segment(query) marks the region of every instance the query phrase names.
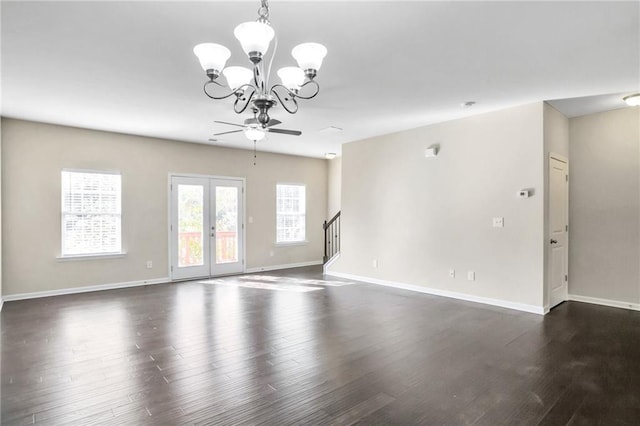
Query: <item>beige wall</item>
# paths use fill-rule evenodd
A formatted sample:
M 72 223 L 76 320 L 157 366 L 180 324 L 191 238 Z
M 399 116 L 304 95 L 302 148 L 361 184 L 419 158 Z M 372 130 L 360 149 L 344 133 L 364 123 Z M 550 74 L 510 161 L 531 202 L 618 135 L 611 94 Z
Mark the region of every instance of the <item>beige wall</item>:
M 342 157 L 337 157 L 331 160 L 328 160 L 328 184 L 327 188 L 328 194 L 328 199 L 327 220 L 331 219 L 334 215 L 340 211 L 341 207 L 341 193 L 342 171 Z
M 543 116 L 544 145 L 545 149 L 544 166 L 544 175 L 545 189 L 544 193 L 545 201 L 545 214 L 544 235 L 549 237 L 549 160 L 550 154 L 554 154 L 559 155 L 569 160 L 569 121 L 567 117 L 547 103 L 544 103 Z M 548 238 L 545 237 L 545 242 L 544 246 L 545 254 L 544 259 L 545 271 L 549 271 L 548 264 L 549 249 Z M 544 298 L 545 306 L 549 305 L 548 295 L 549 277 L 545 275 Z
M 342 170 L 342 250 L 340 259 L 330 268 L 332 272 L 401 283 L 526 305 L 541 310 L 543 303 L 544 270 L 543 265 L 544 241 L 543 106 L 540 102 L 343 145 Z M 435 143 L 441 146 L 437 158 L 424 158 L 424 149 Z M 517 190 L 533 187 L 536 195 L 524 200 L 516 198 Z M 492 217 L 504 217 L 505 228 L 492 228 Z M 467 281 L 467 271 L 476 271 L 476 281 Z M 456 278 L 448 278 L 449 269 L 456 269 Z M 373 268 L 373 259 L 378 260 L 378 268 Z
M 545 153 L 547 158 L 550 153 L 560 154 L 566 158 L 569 158 L 569 119 L 560 112 L 547 103 L 544 103 L 544 135 Z M 548 162 L 544 163 L 548 166 Z
M 327 209 L 327 173 L 326 160 L 264 153 L 258 152 L 257 165 L 253 166 L 253 152 L 132 136 L 7 119 L 3 119 L 2 194 L 4 263 L 4 291 L 6 295 L 83 286 L 146 280 L 168 277 L 168 173 L 188 173 L 246 178 L 246 217 L 253 216 L 253 223 L 246 223 L 246 259 L 248 268 L 252 268 L 317 261 L 322 259 L 323 249 L 322 225 Z M 99 170 L 119 170 L 122 174 L 123 196 L 123 249 L 127 253 L 126 258 L 59 262 L 55 259 L 60 253 L 60 171 L 64 168 Z M 307 184 L 307 244 L 302 246 L 275 247 L 275 187 L 278 182 Z M 154 269 L 146 269 L 146 260 L 153 260 Z
M 640 108 L 635 107 L 594 114 L 570 119 L 570 147 L 571 151 L 570 188 L 570 223 L 569 294 L 639 304 L 640 300 L 640 222 Z

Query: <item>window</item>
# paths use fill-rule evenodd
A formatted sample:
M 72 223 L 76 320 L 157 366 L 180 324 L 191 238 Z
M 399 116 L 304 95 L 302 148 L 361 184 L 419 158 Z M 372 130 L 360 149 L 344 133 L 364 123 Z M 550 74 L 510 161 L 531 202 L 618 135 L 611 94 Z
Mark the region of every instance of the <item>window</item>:
M 277 236 L 276 243 L 304 242 L 306 238 L 306 189 L 304 185 L 277 184 Z
M 102 254 L 113 254 L 121 252 L 121 174 L 112 173 L 62 171 L 62 256 L 76 256 Z

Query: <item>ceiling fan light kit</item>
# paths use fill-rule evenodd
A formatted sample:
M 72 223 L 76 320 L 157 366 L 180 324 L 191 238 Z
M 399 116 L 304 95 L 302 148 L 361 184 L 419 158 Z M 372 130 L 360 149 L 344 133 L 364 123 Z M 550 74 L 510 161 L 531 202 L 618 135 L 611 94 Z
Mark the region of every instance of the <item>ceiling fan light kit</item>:
M 277 49 L 277 38 L 269 20 L 269 6 L 267 0 L 262 0 L 257 21 L 242 23 L 235 28 L 234 33 L 254 69 L 237 66 L 224 67 L 232 52 L 224 46 L 213 43 L 202 43 L 195 46 L 193 50 L 208 78 L 204 85 L 204 92 L 211 99 L 220 100 L 235 96 L 234 111 L 241 115 L 249 106 L 254 114 L 255 122 L 245 130 L 245 135 L 252 140 L 249 135 L 257 136 L 258 127 L 266 130 L 271 124 L 270 109 L 279 104 L 290 114 L 295 114 L 298 110 L 297 99 L 312 99 L 319 93 L 319 84 L 314 80 L 328 51 L 323 45 L 316 43 L 302 43 L 293 48 L 291 53 L 298 65 L 281 68 L 276 72 L 282 82 L 269 86 L 271 66 Z M 266 59 L 270 44 L 275 38 L 274 47 L 268 65 Z M 222 73 L 227 84 L 220 83 L 218 79 Z M 275 129 L 268 129 L 274 133 L 286 133 Z M 265 131 L 261 131 L 261 138 L 265 136 Z M 245 127 L 251 119 L 245 121 Z
M 266 133 L 257 128 L 253 128 L 251 127 L 244 130 L 244 132 L 246 137 L 250 140 L 256 141 L 260 141 L 265 137 Z

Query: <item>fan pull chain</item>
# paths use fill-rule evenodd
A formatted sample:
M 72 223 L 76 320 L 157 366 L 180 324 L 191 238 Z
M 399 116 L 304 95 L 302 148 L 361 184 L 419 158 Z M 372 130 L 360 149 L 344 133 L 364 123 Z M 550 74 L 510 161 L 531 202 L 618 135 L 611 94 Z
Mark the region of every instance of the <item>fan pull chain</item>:
M 256 152 L 256 140 L 254 140 L 254 161 L 253 165 L 256 166 L 256 157 L 257 159 Z

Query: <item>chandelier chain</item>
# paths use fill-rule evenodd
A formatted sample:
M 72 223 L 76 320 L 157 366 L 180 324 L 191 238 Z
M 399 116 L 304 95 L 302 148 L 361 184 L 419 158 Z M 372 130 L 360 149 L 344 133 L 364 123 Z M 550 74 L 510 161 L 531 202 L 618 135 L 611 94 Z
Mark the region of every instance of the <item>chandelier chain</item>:
M 261 0 L 261 6 L 258 11 L 259 17 L 259 21 L 267 23 L 270 22 L 269 19 L 269 7 L 268 0 Z

